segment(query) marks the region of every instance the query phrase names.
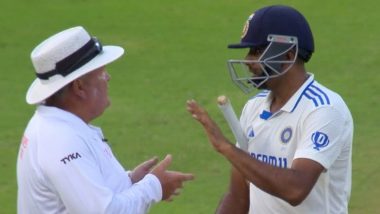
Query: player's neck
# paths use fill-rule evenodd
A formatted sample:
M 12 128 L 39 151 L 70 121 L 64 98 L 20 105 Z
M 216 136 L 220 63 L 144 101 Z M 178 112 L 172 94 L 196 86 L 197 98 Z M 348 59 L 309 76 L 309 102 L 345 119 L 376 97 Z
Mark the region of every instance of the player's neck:
M 303 84 L 307 79 L 309 75 L 304 71 L 288 71 L 290 72 L 285 75 L 284 75 L 280 78 L 278 80 L 272 89 L 271 88 L 272 94 L 272 101 L 270 109 L 271 112 L 276 112 L 281 109 Z

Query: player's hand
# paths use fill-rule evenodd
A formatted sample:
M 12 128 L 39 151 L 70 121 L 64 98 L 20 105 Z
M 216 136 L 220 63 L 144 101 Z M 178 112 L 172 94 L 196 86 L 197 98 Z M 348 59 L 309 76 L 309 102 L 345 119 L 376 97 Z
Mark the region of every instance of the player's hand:
M 157 166 L 153 168 L 154 169 L 150 172 L 158 178 L 161 184 L 162 188 L 162 200 L 169 201 L 173 200 L 173 197 L 179 195 L 183 187 L 183 183 L 190 180 L 194 179 L 194 176 L 192 174 L 179 172 L 175 171 L 168 171 L 167 169 L 171 163 L 172 159 L 172 155 L 167 155 L 164 160 L 157 164 Z
M 223 134 L 218 126 L 211 118 L 208 114 L 206 110 L 201 107 L 195 100 L 188 100 L 187 103 L 187 111 L 191 114 L 194 119 L 201 123 L 207 135 L 209 140 L 212 145 L 217 151 L 222 153 L 232 145 L 228 140 Z
M 133 184 L 140 181 L 143 178 L 147 175 L 158 162 L 158 158 L 156 157 L 154 157 L 142 163 L 135 167 L 133 171 L 131 171 L 129 175 Z

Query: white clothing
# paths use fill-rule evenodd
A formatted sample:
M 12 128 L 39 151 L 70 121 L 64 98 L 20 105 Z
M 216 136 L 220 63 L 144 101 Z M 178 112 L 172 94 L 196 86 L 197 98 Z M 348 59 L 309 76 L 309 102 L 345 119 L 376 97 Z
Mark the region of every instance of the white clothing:
M 300 205 L 294 207 L 283 200 L 261 190 L 251 183 L 250 188 L 250 213 L 267 214 L 274 213 L 307 214 L 335 214 L 348 213 L 348 205 L 351 189 L 351 154 L 353 134 L 353 121 L 349 110 L 340 96 L 315 81 L 312 74 L 302 86 L 279 111 L 274 113 L 270 113 L 271 95 L 270 91 L 263 91 L 247 102 L 243 110 L 240 121 L 243 129 L 249 140 L 249 146 L 248 151 L 251 156 L 263 162 L 282 168 L 290 168 L 294 159 L 305 158 L 313 160 L 319 163 L 325 168 L 309 195 Z
M 149 174 L 133 185 L 127 173 L 113 155 L 111 150 L 103 136 L 100 128 L 89 125 L 73 114 L 54 107 L 40 105 L 26 128 L 20 147 L 17 165 L 18 197 L 17 206 L 19 214 L 32 213 L 30 214 L 57 213 L 61 214 L 68 213 L 75 214 L 90 213 L 118 213 L 139 214 L 146 213 L 152 204 L 161 200 L 162 196 L 161 182 L 153 175 Z

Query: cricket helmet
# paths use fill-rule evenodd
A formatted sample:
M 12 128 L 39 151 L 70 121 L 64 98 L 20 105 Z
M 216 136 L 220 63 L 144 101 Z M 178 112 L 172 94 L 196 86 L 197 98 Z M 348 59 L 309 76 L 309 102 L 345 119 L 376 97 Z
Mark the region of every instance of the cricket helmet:
M 294 8 L 288 6 L 278 5 L 274 5 L 259 9 L 250 15 L 244 26 L 240 43 L 228 45 L 228 48 L 249 48 L 255 50 L 260 50 L 261 54 L 258 60 L 228 60 L 228 66 L 230 74 L 233 80 L 243 91 L 247 93 L 253 90 L 253 88 L 261 88 L 266 81 L 272 78 L 277 77 L 285 73 L 293 65 L 296 60 L 297 56 L 305 62 L 309 61 L 314 50 L 314 42 L 312 33 L 308 23 L 304 16 Z M 263 72 L 262 75 L 253 77 L 247 66 L 250 63 L 259 63 Z M 295 51 L 295 55 L 294 59 L 286 60 L 284 55 L 291 50 Z M 289 65 L 286 70 L 280 69 L 284 63 Z

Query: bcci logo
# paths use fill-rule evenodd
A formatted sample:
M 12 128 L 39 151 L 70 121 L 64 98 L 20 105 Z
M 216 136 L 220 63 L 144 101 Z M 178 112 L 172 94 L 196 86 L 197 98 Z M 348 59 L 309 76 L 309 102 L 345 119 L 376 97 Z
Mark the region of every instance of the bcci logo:
M 243 28 L 243 29 L 242 33 L 241 38 L 244 38 L 245 37 L 247 33 L 249 28 L 249 24 L 252 19 L 254 15 L 253 13 L 252 15 L 250 15 Z
M 317 131 L 312 134 L 311 139 L 314 145 L 314 147 L 313 148 L 319 151 L 321 147 L 322 148 L 325 147 L 329 144 L 329 140 L 328 136 L 324 133 L 320 132 Z
M 281 142 L 285 144 L 287 144 L 289 142 L 292 137 L 293 132 L 291 128 L 289 127 L 287 128 L 286 128 L 282 131 L 281 136 Z

